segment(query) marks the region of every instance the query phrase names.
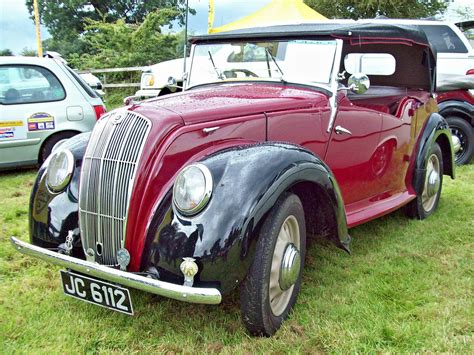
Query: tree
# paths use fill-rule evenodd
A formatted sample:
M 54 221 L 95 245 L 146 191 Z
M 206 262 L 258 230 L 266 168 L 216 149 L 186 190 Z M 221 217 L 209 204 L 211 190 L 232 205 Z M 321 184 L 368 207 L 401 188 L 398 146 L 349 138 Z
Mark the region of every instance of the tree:
M 442 0 L 393 0 L 389 1 L 373 0 L 305 0 L 305 3 L 328 18 L 342 18 L 353 19 L 374 18 L 379 15 L 383 15 L 392 18 L 422 18 L 436 15 L 446 9 L 446 3 Z
M 23 56 L 28 56 L 33 57 L 37 56 L 37 51 L 33 49 L 30 49 L 26 47 L 25 46 L 20 54 Z
M 141 25 L 127 24 L 123 19 L 112 23 L 86 19 L 85 30 L 82 40 L 89 51 L 85 54 L 73 53 L 67 59 L 70 65 L 80 69 L 103 68 L 137 66 L 153 64 L 166 60 L 173 59 L 181 55 L 179 51 L 179 36 L 170 34 L 161 34 L 161 27 L 168 23 L 169 19 L 175 16 L 175 9 L 162 9 L 148 14 Z
M 0 50 L 0 56 L 13 56 L 13 52 L 9 49 L 4 49 Z
M 59 1 L 57 0 L 44 0 L 39 2 L 39 8 L 41 21 L 48 29 L 54 40 L 72 40 L 77 38 L 79 34 L 83 33 L 86 29 L 87 19 L 109 23 L 113 23 L 120 19 L 129 24 L 135 24 L 143 22 L 147 14 L 154 11 L 164 9 L 171 9 L 175 10 L 172 17 L 167 24 L 176 19 L 182 23 L 184 20 L 186 0 L 80 0 Z M 26 0 L 26 4 L 30 13 L 33 14 L 33 0 Z M 190 13 L 195 13 L 193 9 Z

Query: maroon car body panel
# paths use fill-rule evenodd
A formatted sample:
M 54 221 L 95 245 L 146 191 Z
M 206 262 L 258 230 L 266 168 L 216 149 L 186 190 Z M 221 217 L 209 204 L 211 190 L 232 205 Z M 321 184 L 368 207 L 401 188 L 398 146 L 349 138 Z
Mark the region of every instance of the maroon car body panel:
M 147 231 L 159 203 L 171 188 L 177 174 L 182 167 L 205 156 L 229 147 L 266 141 L 285 141 L 303 146 L 327 162 L 339 183 L 344 200 L 349 228 L 390 212 L 416 196 L 406 179 L 412 151 L 422 122 L 413 122 L 418 107 L 430 98 L 426 92 L 413 91 L 400 99 L 400 103 L 389 114 L 388 99 L 361 101 L 354 104 L 341 92 L 337 98 L 339 107 L 335 124 L 344 126 L 352 132 L 351 136 L 331 134 L 327 132 L 330 114 L 329 99 L 324 90 L 311 89 L 294 85 L 267 83 L 234 83 L 206 86 L 174 95 L 162 97 L 128 108 L 151 119 L 153 126 L 140 163 L 128 214 L 126 245 L 132 256 L 129 270 L 139 271 Z M 204 133 L 203 128 L 220 127 L 210 134 Z

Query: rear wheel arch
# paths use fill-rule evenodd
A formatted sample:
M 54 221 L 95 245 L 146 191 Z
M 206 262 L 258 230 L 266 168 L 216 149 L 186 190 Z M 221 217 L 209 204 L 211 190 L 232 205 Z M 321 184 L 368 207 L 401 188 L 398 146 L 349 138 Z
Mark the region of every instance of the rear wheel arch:
M 50 154 L 52 149 L 56 143 L 64 139 L 67 139 L 81 133 L 80 131 L 72 130 L 65 130 L 63 131 L 55 132 L 46 138 L 43 142 L 39 150 L 38 155 L 38 160 L 39 164 L 42 164 Z
M 468 111 L 466 107 L 466 109 L 460 106 L 461 103 L 457 104 L 457 102 L 450 102 L 452 103 L 447 103 L 448 105 L 444 107 L 441 103 L 440 105 L 440 109 L 439 114 L 445 118 L 446 119 L 452 116 L 460 118 L 465 120 L 472 126 L 474 126 L 474 116 L 472 116 Z

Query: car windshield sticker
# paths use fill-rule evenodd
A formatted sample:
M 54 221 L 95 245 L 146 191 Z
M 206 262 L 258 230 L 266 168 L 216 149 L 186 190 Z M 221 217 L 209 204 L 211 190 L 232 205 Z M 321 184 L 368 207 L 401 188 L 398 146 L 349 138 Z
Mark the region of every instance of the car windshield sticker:
M 0 140 L 13 139 L 26 139 L 27 137 L 26 124 L 21 120 L 13 120 L 9 121 L 0 121 Z
M 54 117 L 51 115 L 47 113 L 41 112 L 43 113 L 36 113 L 32 115 L 27 119 L 28 125 L 28 131 L 33 131 L 54 130 L 55 128 L 55 124 Z

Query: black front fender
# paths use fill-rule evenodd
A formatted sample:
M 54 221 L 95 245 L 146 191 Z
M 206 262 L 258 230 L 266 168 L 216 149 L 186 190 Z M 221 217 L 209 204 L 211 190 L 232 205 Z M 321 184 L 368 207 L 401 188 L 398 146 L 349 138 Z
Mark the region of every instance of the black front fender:
M 147 236 L 147 248 L 149 255 L 144 260 L 143 268 L 156 267 L 163 279 L 174 282 L 182 282 L 179 266 L 183 257 L 196 257 L 200 270 L 196 277 L 196 283 L 201 286 L 210 285 L 218 287 L 225 293 L 229 292 L 244 278 L 253 259 L 258 232 L 265 217 L 281 194 L 301 183 L 313 184 L 328 197 L 319 202 L 326 204 L 324 211 L 328 211 L 334 232 L 332 238 L 338 246 L 344 248 L 348 238 L 346 219 L 343 201 L 336 182 L 329 168 L 317 157 L 310 152 L 297 146 L 278 143 L 266 143 L 256 145 L 233 148 L 213 154 L 200 161 L 210 169 L 213 177 L 213 191 L 211 199 L 206 208 L 196 216 L 189 218 L 183 217 L 173 209 L 170 192 L 158 209 Z
M 55 247 L 64 242 L 69 231 L 73 231 L 76 249 L 78 254 L 82 254 L 82 248 L 80 248 L 80 234 L 78 220 L 78 207 L 79 179 L 83 156 L 90 136 L 90 132 L 77 135 L 71 138 L 62 145 L 61 149 L 69 149 L 74 156 L 75 164 L 71 182 L 64 191 L 57 193 L 52 192 L 46 185 L 46 173 L 49 161 L 48 158 L 40 168 L 32 191 L 30 201 L 29 218 L 30 240 L 33 244 L 45 247 Z

